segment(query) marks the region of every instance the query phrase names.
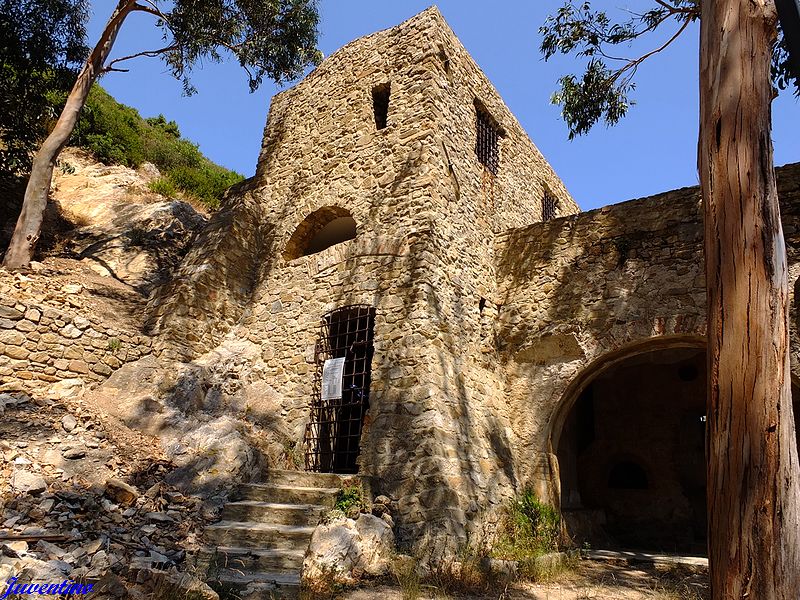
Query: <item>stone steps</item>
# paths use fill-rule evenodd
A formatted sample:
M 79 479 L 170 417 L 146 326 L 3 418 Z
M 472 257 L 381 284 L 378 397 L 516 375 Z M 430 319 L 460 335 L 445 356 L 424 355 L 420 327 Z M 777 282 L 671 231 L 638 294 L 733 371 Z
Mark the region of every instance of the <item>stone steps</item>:
M 294 570 L 299 571 L 303 562 L 304 552 L 295 550 L 266 549 L 220 546 L 213 551 L 206 548 L 203 552 L 207 554 L 204 558 L 218 569 L 227 569 L 245 572 L 277 572 Z
M 221 514 L 221 519 L 228 521 L 263 521 L 267 520 L 272 523 L 279 524 L 301 526 L 316 526 L 326 507 L 313 504 L 288 504 L 250 500 L 227 503 Z
M 205 538 L 212 546 L 233 546 L 259 548 L 296 549 L 298 545 L 308 540 L 314 528 L 310 526 L 298 526 L 284 525 L 254 521 L 222 521 L 205 528 Z
M 319 473 L 300 471 L 278 470 L 274 470 L 268 472 L 264 478 L 266 483 L 281 485 L 304 487 L 340 488 L 346 480 L 354 478 L 354 476 L 341 475 L 332 473 Z
M 266 483 L 242 485 L 231 501 L 223 507 L 220 521 L 206 527 L 204 534 L 206 545 L 198 554 L 198 568 L 206 573 L 210 584 L 222 594 L 237 598 L 295 598 L 299 594 L 300 576 L 304 555 L 312 533 L 325 511 L 333 506 L 339 489 L 352 480 L 352 476 L 286 471 L 270 471 L 266 477 Z
M 222 597 L 240 598 L 242 593 L 246 591 L 247 600 L 258 598 L 266 600 L 280 599 L 285 600 L 298 598 L 300 589 L 300 574 L 299 569 L 295 572 L 272 572 L 244 573 L 233 570 L 224 569 L 218 574 L 215 586 L 219 591 Z
M 242 487 L 239 492 L 241 500 L 245 500 L 272 503 L 299 504 L 314 504 L 327 507 L 333 506 L 339 488 L 319 487 L 305 487 L 276 484 L 250 484 Z

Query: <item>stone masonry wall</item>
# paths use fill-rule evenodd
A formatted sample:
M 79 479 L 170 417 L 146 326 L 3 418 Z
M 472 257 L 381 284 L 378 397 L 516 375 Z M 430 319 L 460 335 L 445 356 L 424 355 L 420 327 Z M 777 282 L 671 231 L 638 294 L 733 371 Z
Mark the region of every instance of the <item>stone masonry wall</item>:
M 123 327 L 92 310 L 88 295 L 80 283 L 66 284 L 60 291 L 38 289 L 44 280 L 36 278 L 37 286 L 28 285 L 32 280 L 23 276 L 0 272 L 0 390 L 23 390 L 30 393 L 65 379 L 79 379 L 88 384 L 102 382 L 116 369 L 126 362 L 134 361 L 151 352 L 151 340 L 132 327 Z
M 557 470 L 552 443 L 557 440 L 563 420 L 582 385 L 617 360 L 647 350 L 671 347 L 704 347 L 705 326 L 705 280 L 703 258 L 703 229 L 698 188 L 686 188 L 512 231 L 497 238 L 499 291 L 497 300 L 502 306 L 494 333 L 506 372 L 506 393 L 515 432 L 514 459 L 521 481 L 535 485 L 543 495 L 557 501 Z M 789 260 L 790 286 L 797 286 L 800 269 L 800 163 L 777 169 L 783 223 Z M 792 369 L 798 374 L 797 312 L 792 299 Z
M 494 269 L 491 240 L 495 229 L 530 223 L 540 218 L 540 192 L 545 182 L 560 199 L 564 213 L 578 208 L 435 8 L 395 28 L 360 39 L 335 53 L 304 81 L 273 100 L 257 177 L 266 182 L 268 197 L 290 199 L 267 208 L 266 222 L 275 224 L 276 253 L 280 253 L 304 218 L 325 206 L 343 207 L 356 219 L 357 238 L 306 258 L 269 263 L 238 334 L 262 343 L 276 386 L 285 395 L 286 413 L 299 436 L 307 420 L 313 380 L 313 350 L 322 316 L 334 308 L 362 302 L 377 308 L 370 408 L 362 438 L 361 473 L 373 477 L 375 491 L 397 498 L 400 508 L 398 522 L 401 539 L 423 542 L 429 538 L 455 546 L 486 520 L 492 520 L 513 489 L 513 474 L 508 468 L 510 428 L 502 396 L 502 373 L 498 370 L 487 332 L 494 313 Z M 475 102 L 476 96 L 505 129 L 498 178 L 489 178 L 475 156 Z M 386 129 L 375 129 L 371 89 L 389 83 L 391 91 Z
M 377 482 L 376 491 L 398 499 L 400 539 L 420 541 L 430 534 L 454 545 L 464 540 L 469 528 L 479 527 L 485 512 L 490 520 L 513 489 L 513 474 L 508 468 L 510 424 L 502 395 L 503 375 L 492 347 L 491 323 L 496 313 L 492 238 L 495 231 L 528 224 L 541 218 L 541 195 L 545 185 L 559 198 L 562 214 L 578 211 L 573 200 L 434 7 L 397 27 L 356 40 L 330 56 L 301 83 L 273 98 L 257 172 L 246 193 L 230 195 L 227 211 L 245 211 L 242 221 L 215 215 L 203 240 L 185 262 L 178 282 L 151 303 L 157 325 L 154 330 L 186 349 L 185 357 L 211 349 L 238 318 L 228 336 L 261 344 L 266 379 L 285 398 L 280 418 L 301 442 L 312 395 L 315 346 L 322 316 L 337 307 L 363 303 L 376 307 L 375 338 L 370 405 L 362 437 L 361 472 Z M 356 238 L 310 256 L 286 260 L 283 254 L 292 236 L 323 213 L 352 215 L 357 224 Z M 500 169 L 496 178 L 489 176 L 475 156 L 476 98 L 503 127 Z M 377 129 L 373 112 L 372 89 L 388 84 L 391 88 L 386 128 Z M 252 295 L 236 293 L 254 261 L 257 267 Z
M 310 413 L 320 321 L 329 311 L 355 303 L 376 308 L 370 403 L 361 439 L 360 474 L 371 478 L 373 491 L 398 501 L 397 525 L 400 542 L 457 546 L 494 523 L 502 505 L 525 484 L 534 484 L 545 498 L 557 499 L 557 462 L 550 444 L 574 392 L 592 370 L 642 347 L 701 346 L 706 321 L 698 190 L 686 189 L 577 215 L 577 206 L 435 8 L 398 26 L 357 40 L 331 55 L 301 83 L 273 98 L 256 176 L 232 194 L 182 266 L 179 279 L 151 302 L 153 330 L 161 334 L 160 352 L 185 359 L 213 349 L 216 344 L 244 339 L 260 348 L 261 374 L 280 397 L 280 413 L 272 416 L 301 444 Z M 476 100 L 503 129 L 498 176 L 488 173 L 474 155 Z M 309 256 L 295 257 L 327 215 L 350 216 L 356 221 L 356 237 Z M 390 85 L 387 127 L 378 130 L 373 112 L 372 89 Z M 558 198 L 560 218 L 540 224 L 544 190 Z M 796 194 L 796 171 L 782 170 L 782 194 Z M 784 218 L 793 249 L 796 219 L 790 207 Z

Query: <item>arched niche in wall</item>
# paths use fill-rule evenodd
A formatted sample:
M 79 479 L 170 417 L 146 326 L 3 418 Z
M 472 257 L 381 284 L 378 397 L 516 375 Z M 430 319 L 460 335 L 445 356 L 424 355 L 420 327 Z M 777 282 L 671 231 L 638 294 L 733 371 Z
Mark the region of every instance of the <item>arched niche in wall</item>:
M 315 211 L 306 217 L 298 226 L 287 243 L 284 253 L 284 259 L 291 260 L 320 252 L 332 246 L 355 238 L 357 225 L 355 220 L 347 210 L 341 207 L 331 206 L 326 206 Z

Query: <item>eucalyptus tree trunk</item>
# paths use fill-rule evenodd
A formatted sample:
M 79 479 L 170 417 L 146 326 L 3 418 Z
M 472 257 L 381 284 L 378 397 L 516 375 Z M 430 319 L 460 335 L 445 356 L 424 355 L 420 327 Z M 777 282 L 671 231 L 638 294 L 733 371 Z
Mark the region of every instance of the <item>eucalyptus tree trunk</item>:
M 698 158 L 705 212 L 705 245 L 708 306 L 709 391 L 708 402 L 708 534 L 712 599 L 717 600 L 797 600 L 800 596 L 800 468 L 794 435 L 789 363 L 787 263 L 773 166 L 770 107 L 773 95 L 770 77 L 771 48 L 776 36 L 776 16 L 773 0 L 702 0 L 701 7 L 700 132 Z
M 35 156 L 25 194 L 23 207 L 2 265 L 12 270 L 28 266 L 39 238 L 45 210 L 47 205 L 53 170 L 58 156 L 68 140 L 74 128 L 92 85 L 102 71 L 120 28 L 126 17 L 134 8 L 136 0 L 119 0 L 119 1 L 100 38 L 80 72 L 54 128 Z

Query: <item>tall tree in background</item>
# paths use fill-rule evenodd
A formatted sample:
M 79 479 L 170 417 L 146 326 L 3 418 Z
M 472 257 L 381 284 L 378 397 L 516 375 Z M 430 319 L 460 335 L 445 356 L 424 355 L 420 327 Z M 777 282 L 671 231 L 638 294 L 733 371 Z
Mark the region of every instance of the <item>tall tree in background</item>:
M 30 263 L 40 232 L 55 162 L 73 130 L 92 85 L 101 74 L 112 71 L 124 71 L 119 64 L 138 57 L 162 57 L 175 77 L 181 80 L 187 93 L 194 91 L 188 77 L 194 64 L 202 58 L 220 62 L 226 53 L 234 56 L 247 73 L 251 90 L 255 90 L 266 77 L 280 83 L 297 78 L 309 64 L 317 63 L 320 55 L 316 47 L 319 15 L 316 0 L 123 0 L 118 0 L 100 38 L 80 71 L 56 125 L 39 150 L 34 159 L 21 213 L 3 263 L 5 267 L 13 269 L 25 267 Z M 127 17 L 134 13 L 142 13 L 152 16 L 154 25 L 162 30 L 165 42 L 162 48 L 146 50 L 108 61 L 118 33 Z
M 46 128 L 57 97 L 68 90 L 88 52 L 85 44 L 88 0 L 0 0 L 0 113 L 0 177 L 6 178 L 27 171 L 30 167 L 32 153 L 47 133 Z
M 667 47 L 694 21 L 700 19 L 700 124 L 698 162 L 704 208 L 708 327 L 709 392 L 708 401 L 708 469 L 709 551 L 712 597 L 716 600 L 797 600 L 800 589 L 800 468 L 794 434 L 789 364 L 787 263 L 773 166 L 770 105 L 774 95 L 773 82 L 782 89 L 796 82 L 789 71 L 785 41 L 779 38 L 774 0 L 653 0 L 648 10 L 615 24 L 604 11 L 593 12 L 589 2 L 568 2 L 542 26 L 542 52 L 547 59 L 559 52 L 587 57 L 587 69 L 580 79 L 570 74 L 560 79 L 561 89 L 554 95 L 572 135 L 586 133 L 600 118 L 615 124 L 628 110 L 635 71 L 644 60 Z M 631 42 L 671 22 L 675 24 L 674 33 L 652 51 L 634 59 L 617 59 L 611 47 Z

